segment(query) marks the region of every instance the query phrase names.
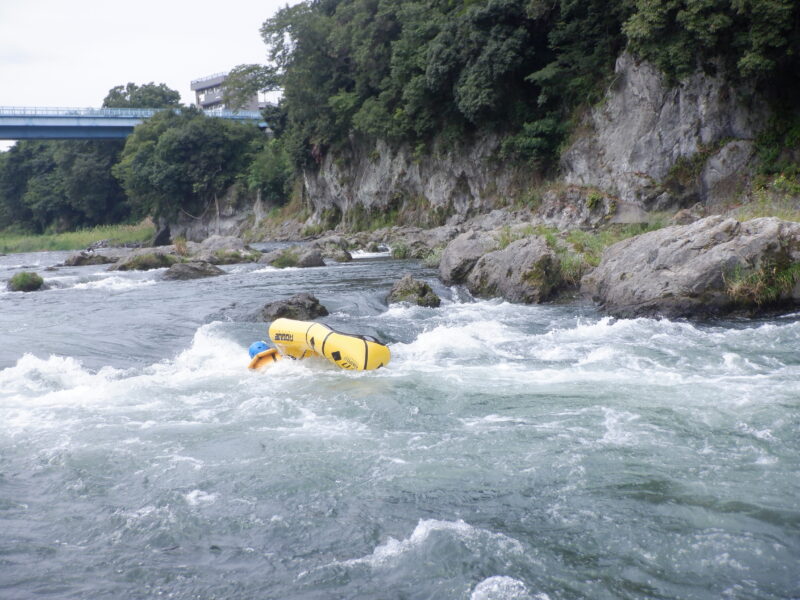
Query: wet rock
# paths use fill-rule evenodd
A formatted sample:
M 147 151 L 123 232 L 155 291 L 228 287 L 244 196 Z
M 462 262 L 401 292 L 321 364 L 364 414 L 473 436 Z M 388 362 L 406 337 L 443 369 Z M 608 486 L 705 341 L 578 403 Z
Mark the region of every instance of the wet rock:
M 472 230 L 458 236 L 445 247 L 439 263 L 439 275 L 444 283 L 450 285 L 464 282 L 472 269 L 480 258 L 486 253 L 496 249 L 498 245 L 497 240 L 490 234 Z
M 266 304 L 261 310 L 258 315 L 260 319 L 266 322 L 270 322 L 278 318 L 287 318 L 301 320 L 312 320 L 329 314 L 328 310 L 319 301 L 315 296 L 307 293 L 299 293 L 287 299 L 277 301 Z
M 541 236 L 531 236 L 511 243 L 506 248 L 487 253 L 479 259 L 467 277 L 466 286 L 475 295 L 485 297 L 501 297 L 511 302 L 538 303 L 547 300 L 562 283 L 562 279 L 559 259 Z
M 609 314 L 620 317 L 663 316 L 672 318 L 716 316 L 739 311 L 756 312 L 784 307 L 794 311 L 800 300 L 800 224 L 771 217 L 744 222 L 712 215 L 689 225 L 669 227 L 622 241 L 606 249 L 598 267 L 581 281 L 581 291 L 592 297 Z
M 340 249 L 336 249 L 327 252 L 323 254 L 323 258 L 328 258 L 337 262 L 349 262 L 353 260 L 351 254 L 346 250 Z
M 122 259 L 107 270 L 114 271 L 145 270 L 150 270 L 160 268 L 167 268 L 180 261 L 178 256 L 164 252 L 154 252 L 152 248 L 150 251 L 140 253 L 138 252 L 128 257 Z
M 6 288 L 10 291 L 30 292 L 45 289 L 43 277 L 34 272 L 27 272 L 23 271 L 15 274 L 8 280 Z
M 82 266 L 89 265 L 110 264 L 116 262 L 118 258 L 97 253 L 92 251 L 85 250 L 69 257 L 63 262 L 63 266 Z
M 171 265 L 163 275 L 163 278 L 167 280 L 186 280 L 217 276 L 226 273 L 221 269 L 212 263 L 201 261 L 193 261 Z
M 407 302 L 421 306 L 434 308 L 440 306 L 441 300 L 428 283 L 413 278 L 410 274 L 407 273 L 393 285 L 387 299 L 387 303 L 392 303 Z
M 264 254 L 259 258 L 258 262 L 264 264 L 279 268 L 294 267 L 314 267 L 325 266 L 322 255 L 318 249 L 300 246 L 290 246 L 292 247 L 277 250 Z
M 332 235 L 316 240 L 309 246 L 318 250 L 323 258 L 328 258 L 338 262 L 348 262 L 352 261 L 352 255 L 348 252 L 349 244 L 344 237 L 336 235 Z
M 192 259 L 219 265 L 258 261 L 262 254 L 246 245 L 241 239 L 231 236 L 213 235 L 198 244 L 187 241 L 187 250 Z

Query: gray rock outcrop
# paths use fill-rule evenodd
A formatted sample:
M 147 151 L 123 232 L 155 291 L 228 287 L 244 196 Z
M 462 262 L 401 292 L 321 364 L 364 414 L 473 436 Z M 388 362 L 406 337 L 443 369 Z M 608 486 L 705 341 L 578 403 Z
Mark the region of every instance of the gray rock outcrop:
M 361 214 L 365 220 L 378 219 L 388 211 L 395 210 L 404 215 L 407 223 L 416 223 L 429 227 L 443 224 L 450 214 L 458 220 L 489 210 L 498 197 L 510 197 L 516 184 L 514 168 L 510 165 L 499 165 L 493 160 L 502 140 L 497 136 L 488 135 L 454 146 L 444 141 L 435 141 L 422 160 L 411 145 L 392 145 L 380 140 L 373 145 L 354 141 L 349 147 L 321 157 L 320 166 L 304 170 L 303 176 L 307 197 L 314 213 L 308 223 L 312 225 L 326 223 L 326 215 L 333 213 L 346 216 Z
M 616 60 L 616 78 L 603 103 L 587 115 L 584 125 L 592 133 L 579 137 L 563 155 L 561 161 L 566 183 L 582 186 L 593 186 L 617 197 L 620 210 L 627 204 L 659 210 L 680 205 L 687 206 L 699 201 L 716 201 L 747 179 L 752 149 L 751 141 L 763 127 L 769 114 L 766 106 L 752 90 L 733 89 L 722 75 L 712 76 L 699 72 L 674 85 L 654 66 L 625 53 Z M 678 192 L 678 197 L 661 186 L 678 162 L 704 154 L 706 162 L 700 185 Z
M 800 302 L 800 224 L 771 217 L 744 222 L 712 215 L 688 225 L 669 227 L 622 241 L 606 249 L 597 268 L 583 278 L 581 285 L 582 292 L 591 296 L 609 314 L 620 317 L 657 316 L 675 317 L 714 316 L 741 310 L 756 311 L 782 304 L 792 306 Z
M 277 301 L 266 304 L 259 312 L 258 317 L 265 322 L 270 322 L 278 318 L 287 318 L 301 320 L 312 320 L 329 314 L 328 310 L 319 301 L 315 296 L 307 293 L 299 293 L 287 299 Z
M 409 273 L 405 273 L 401 279 L 394 283 L 387 297 L 387 303 L 395 303 L 406 302 L 425 307 L 435 308 L 440 306 L 441 300 L 428 283 L 415 279 Z
M 503 249 L 487 253 L 480 258 L 467 276 L 466 286 L 475 296 L 494 297 L 499 296 L 511 302 L 538 303 L 545 301 L 558 289 L 562 282 L 559 259 L 541 236 L 531 236 L 513 242 Z
M 439 263 L 439 275 L 444 283 L 450 285 L 464 282 L 472 269 L 481 257 L 498 247 L 498 243 L 494 236 L 488 233 L 471 230 L 458 236 L 445 247 Z
M 203 261 L 192 261 L 184 263 L 178 263 L 171 266 L 164 272 L 163 278 L 167 280 L 186 280 L 217 276 L 225 273 L 222 269 L 211 263 Z

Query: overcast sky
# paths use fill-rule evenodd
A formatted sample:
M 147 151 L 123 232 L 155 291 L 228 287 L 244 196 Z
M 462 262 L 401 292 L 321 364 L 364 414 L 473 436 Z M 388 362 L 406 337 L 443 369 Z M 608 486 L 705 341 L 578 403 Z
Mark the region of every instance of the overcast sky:
M 215 2 L 175 0 L 124 0 L 120 2 L 92 0 L 0 0 L 0 106 L 99 107 L 111 87 L 128 83 L 162 83 L 180 92 L 184 103 L 192 103 L 194 96 L 190 89 L 190 80 L 229 70 L 237 64 L 266 62 L 266 48 L 259 34 L 261 23 L 287 4 L 287 0 L 224 0 Z

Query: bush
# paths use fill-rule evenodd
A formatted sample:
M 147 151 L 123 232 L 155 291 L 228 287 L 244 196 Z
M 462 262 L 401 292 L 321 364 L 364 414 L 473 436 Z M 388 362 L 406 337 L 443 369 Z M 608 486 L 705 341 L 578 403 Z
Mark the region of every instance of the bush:
M 7 288 L 11 291 L 19 291 L 26 292 L 35 291 L 41 289 L 44 282 L 41 276 L 34 272 L 21 272 L 16 274 L 8 281 Z
M 726 289 L 727 294 L 735 301 L 744 305 L 755 305 L 759 307 L 781 301 L 791 294 L 794 287 L 800 280 L 800 263 L 789 263 L 783 265 L 771 264 L 755 270 L 747 270 L 739 267 L 725 277 Z

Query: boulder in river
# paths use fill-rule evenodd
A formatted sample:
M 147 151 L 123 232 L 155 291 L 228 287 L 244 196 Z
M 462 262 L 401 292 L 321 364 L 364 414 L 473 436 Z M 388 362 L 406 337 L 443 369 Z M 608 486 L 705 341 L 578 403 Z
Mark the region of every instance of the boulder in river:
M 278 318 L 287 318 L 301 320 L 312 320 L 323 316 L 327 316 L 330 312 L 319 301 L 315 296 L 307 293 L 299 293 L 287 299 L 275 301 L 267 304 L 262 308 L 259 314 L 260 318 L 266 322 L 270 322 Z
M 405 273 L 402 278 L 393 285 L 387 299 L 387 303 L 392 303 L 407 302 L 421 306 L 434 308 L 440 306 L 441 300 L 428 283 L 414 279 L 411 274 Z
M 167 280 L 186 280 L 202 278 L 221 275 L 225 273 L 222 269 L 211 263 L 203 261 L 191 261 L 184 263 L 177 263 L 168 268 L 163 274 L 163 278 Z
M 180 262 L 180 258 L 175 255 L 168 253 L 153 251 L 155 249 L 147 249 L 150 250 L 140 253 L 138 252 L 126 258 L 122 259 L 117 263 L 111 266 L 108 270 L 115 271 L 146 270 L 169 267 L 178 262 Z
M 264 254 L 259 258 L 258 262 L 279 268 L 294 267 L 312 267 L 325 266 L 322 255 L 318 249 L 300 246 L 290 246 L 292 247 L 277 250 Z
M 45 288 L 43 278 L 35 272 L 30 272 L 22 271 L 12 276 L 7 283 L 7 289 L 10 291 L 17 291 L 26 292 L 37 291 Z
M 212 235 L 199 244 L 186 244 L 193 259 L 219 265 L 258 261 L 262 254 L 246 245 L 242 240 L 234 236 L 228 236 Z
M 328 258 L 337 262 L 348 262 L 352 261 L 352 256 L 349 251 L 350 244 L 345 238 L 339 235 L 330 235 L 311 242 L 310 247 L 318 249 L 323 258 Z
M 117 261 L 118 257 L 107 256 L 93 251 L 85 250 L 69 257 L 64 261 L 63 266 L 80 266 L 91 265 L 110 264 Z
M 440 277 L 444 283 L 449 285 L 464 282 L 474 266 L 483 255 L 497 248 L 498 244 L 494 236 L 488 233 L 471 230 L 458 236 L 449 243 L 442 253 L 439 265 L 439 271 Z
M 583 278 L 580 288 L 610 314 L 619 317 L 655 316 L 675 317 L 707 317 L 742 311 L 750 313 L 786 308 L 793 311 L 800 302 L 800 223 L 790 222 L 771 217 L 742 222 L 720 216 L 711 216 L 688 225 L 669 227 L 622 241 L 606 249 L 597 268 Z
M 545 301 L 563 284 L 559 259 L 541 236 L 530 236 L 513 242 L 503 249 L 487 253 L 479 259 L 467 277 L 466 285 L 470 292 L 478 296 L 489 297 L 499 296 L 511 302 L 538 303 Z

